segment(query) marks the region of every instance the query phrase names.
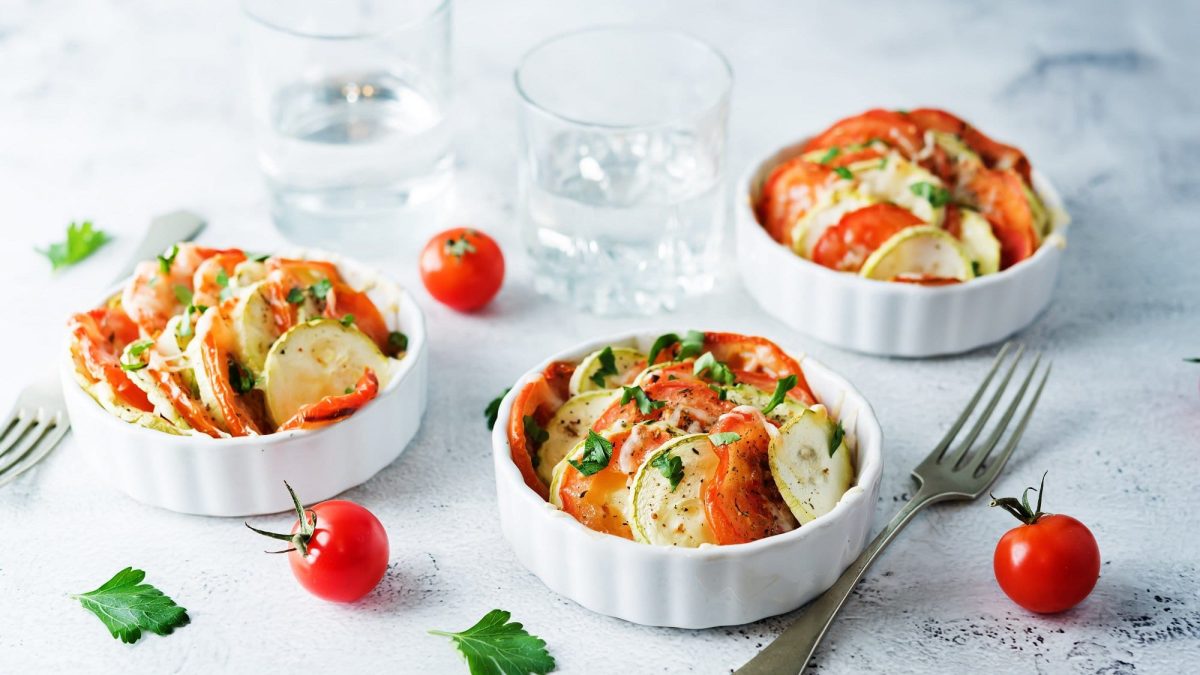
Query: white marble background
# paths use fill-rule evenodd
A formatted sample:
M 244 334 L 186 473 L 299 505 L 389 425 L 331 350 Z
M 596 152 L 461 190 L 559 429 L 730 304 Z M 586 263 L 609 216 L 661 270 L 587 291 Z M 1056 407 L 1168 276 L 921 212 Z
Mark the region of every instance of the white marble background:
M 62 672 L 460 672 L 463 664 L 449 644 L 425 630 L 465 628 L 493 606 L 506 608 L 548 642 L 563 672 L 718 672 L 737 667 L 780 631 L 788 617 L 735 628 L 700 631 L 652 629 L 597 616 L 549 592 L 518 566 L 498 534 L 483 405 L 542 355 L 595 334 L 629 328 L 635 322 L 573 317 L 534 296 L 512 228 L 513 107 L 509 73 L 521 51 L 545 35 L 589 24 L 632 20 L 685 27 L 723 48 L 737 72 L 730 163 L 734 174 L 767 149 L 871 105 L 939 105 L 958 112 L 994 135 L 1020 144 L 1064 194 L 1075 221 L 1055 303 L 1021 338 L 1054 358 L 1055 374 L 1023 446 L 995 490 L 1013 494 L 1049 469 L 1047 506 L 1082 518 L 1097 534 L 1104 560 L 1102 579 L 1085 604 L 1059 617 L 1033 617 L 1007 601 L 991 578 L 991 547 L 1012 522 L 983 503 L 935 508 L 917 519 L 870 573 L 817 653 L 820 672 L 1185 672 L 1200 662 L 1196 472 L 1200 464 L 1200 368 L 1180 359 L 1200 355 L 1200 172 L 1199 13 L 1194 3 L 905 3 L 552 1 L 505 3 L 465 0 L 456 8 L 461 166 L 456 222 L 471 222 L 499 236 L 510 256 L 511 274 L 497 302 L 482 315 L 459 316 L 434 303 L 417 283 L 414 249 L 391 251 L 381 265 L 416 291 L 430 319 L 434 380 L 423 430 L 399 461 L 345 496 L 375 510 L 390 531 L 392 569 L 377 592 L 356 606 L 328 605 L 301 592 L 285 566 L 236 520 L 187 517 L 143 506 L 114 492 L 88 471 L 70 439 L 44 465 L 0 492 L 0 672 Z M 203 240 L 266 251 L 282 242 L 269 223 L 253 157 L 238 54 L 240 17 L 234 1 L 0 0 L 0 284 L 2 304 L 0 409 L 6 409 L 23 383 L 49 367 L 66 313 L 93 299 L 154 214 L 189 206 L 212 220 Z M 912 488 L 906 473 L 944 430 L 989 360 L 991 349 L 957 358 L 904 362 L 859 356 L 797 336 L 757 312 L 732 276 L 719 293 L 681 308 L 674 319 L 683 327 L 724 327 L 771 335 L 808 350 L 853 380 L 876 406 L 888 440 L 877 524 L 884 522 Z M 149 579 L 187 607 L 193 623 L 170 636 L 122 646 L 66 594 L 95 587 L 126 564 L 147 569 Z M 87 217 L 119 237 L 86 264 L 54 276 L 31 248 L 59 237 L 68 221 Z M 258 522 L 283 528 L 288 518 L 276 515 Z

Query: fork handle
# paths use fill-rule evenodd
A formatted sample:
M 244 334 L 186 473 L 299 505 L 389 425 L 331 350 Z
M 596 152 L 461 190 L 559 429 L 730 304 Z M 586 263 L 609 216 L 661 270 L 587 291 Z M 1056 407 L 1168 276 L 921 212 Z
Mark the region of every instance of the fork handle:
M 934 496 L 921 489 L 893 518 L 827 591 L 807 606 L 797 620 L 760 653 L 735 672 L 744 675 L 777 675 L 787 673 L 801 673 L 807 665 L 820 641 L 855 586 L 875 559 L 917 512 L 934 501 Z

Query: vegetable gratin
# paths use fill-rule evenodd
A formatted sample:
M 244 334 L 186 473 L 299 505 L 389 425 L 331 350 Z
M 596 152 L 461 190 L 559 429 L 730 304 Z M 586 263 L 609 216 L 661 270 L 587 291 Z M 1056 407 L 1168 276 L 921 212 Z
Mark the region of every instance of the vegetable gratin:
M 995 141 L 952 114 L 936 109 L 893 111 L 878 109 L 842 120 L 806 142 L 800 155 L 776 165 L 764 182 L 755 207 L 757 219 L 770 236 L 798 255 L 828 268 L 876 280 L 935 285 L 963 282 L 1002 271 L 1032 256 L 1049 233 L 1053 218 L 1032 184 L 1032 166 L 1020 149 Z
M 647 354 L 625 346 L 606 346 L 577 362 L 554 362 L 515 393 L 507 428 L 512 457 L 527 485 L 558 508 L 593 530 L 649 544 L 689 547 L 748 542 L 790 531 L 833 509 L 854 480 L 852 439 L 811 390 L 798 363 L 768 339 L 733 334 L 692 332 L 659 336 Z
M 368 293 L 387 299 L 387 286 L 375 279 L 352 280 L 333 262 L 264 256 L 252 257 L 237 249 L 216 250 L 181 242 L 153 261 L 142 262 L 123 287 L 100 307 L 71 317 L 69 346 L 76 380 L 101 406 L 124 421 L 171 434 L 204 435 L 217 438 L 266 434 L 285 430 L 318 428 L 344 419 L 374 398 L 407 347 L 406 335 L 388 328 L 398 311 L 394 299 L 377 303 Z

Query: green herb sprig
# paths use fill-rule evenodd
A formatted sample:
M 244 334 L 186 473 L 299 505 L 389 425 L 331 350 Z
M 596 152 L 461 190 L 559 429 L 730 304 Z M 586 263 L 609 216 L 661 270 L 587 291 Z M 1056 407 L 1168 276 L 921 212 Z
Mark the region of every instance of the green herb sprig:
M 94 227 L 92 221 L 84 221 L 81 225 L 71 221 L 67 228 L 65 241 L 52 243 L 45 249 L 35 249 L 35 251 L 46 257 L 50 262 L 54 271 L 67 266 L 73 265 L 87 258 L 111 239 L 107 233 Z
M 138 642 L 144 630 L 160 635 L 170 634 L 174 629 L 188 623 L 189 619 L 185 608 L 177 605 L 172 599 L 150 584 L 144 584 L 145 572 L 131 567 L 126 567 L 97 589 L 84 593 L 70 595 L 100 619 L 113 637 L 127 643 Z
M 555 669 L 555 659 L 547 652 L 545 641 L 525 630 L 521 623 L 510 621 L 511 613 L 495 608 L 467 630 L 456 632 L 429 630 L 430 634 L 450 638 L 466 660 L 471 675 L 543 675 Z

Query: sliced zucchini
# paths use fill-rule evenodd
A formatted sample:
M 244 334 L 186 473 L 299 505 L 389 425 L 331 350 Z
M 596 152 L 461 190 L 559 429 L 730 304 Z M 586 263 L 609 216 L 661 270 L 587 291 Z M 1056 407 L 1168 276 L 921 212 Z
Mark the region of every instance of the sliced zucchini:
M 609 406 L 617 395 L 613 390 L 597 390 L 583 393 L 572 397 L 557 410 L 545 428 L 549 436 L 537 450 L 537 459 L 536 470 L 539 477 L 547 484 L 552 481 L 554 468 L 581 441 L 585 438 L 592 424 Z
M 979 155 L 966 144 L 958 135 L 947 132 L 931 132 L 934 142 L 950 156 L 958 166 L 970 172 L 984 165 Z
M 620 384 L 628 381 L 629 376 L 635 371 L 645 367 L 646 355 L 634 349 L 618 347 L 609 347 L 592 353 L 583 359 L 573 373 L 569 385 L 569 391 L 572 396 L 589 391 L 615 388 Z M 603 386 L 594 380 L 603 368 L 607 371 L 602 377 Z M 607 370 L 605 366 L 611 366 L 611 370 Z
M 693 434 L 674 439 L 665 444 L 649 456 L 639 469 L 634 479 L 631 502 L 632 511 L 631 528 L 636 541 L 657 545 L 692 547 L 716 543 L 715 537 L 707 522 L 703 500 L 703 485 L 714 476 L 718 461 L 711 442 L 706 434 Z M 669 463 L 663 459 L 678 458 L 682 466 L 682 475 L 673 489 L 671 482 Z
M 181 430 L 175 427 L 157 414 L 146 412 L 119 402 L 113 389 L 106 381 L 91 381 L 77 370 L 73 369 L 75 378 L 81 388 L 99 404 L 102 408 L 122 421 L 173 435 L 181 435 Z
M 265 262 L 260 261 L 246 260 L 236 265 L 233 276 L 231 280 L 233 286 L 237 288 L 246 288 L 256 284 L 266 279 L 267 273 Z
M 831 452 L 836 426 L 822 406 L 807 410 L 785 423 L 769 444 L 768 454 L 771 473 L 784 500 L 802 525 L 830 511 L 850 486 L 854 475 L 849 451 L 844 436 Z
M 263 371 L 268 352 L 280 334 L 274 320 L 274 314 L 265 294 L 266 282 L 257 282 L 248 287 L 238 298 L 232 312 L 232 325 L 237 337 L 234 351 L 239 361 L 253 372 L 258 373 Z
M 845 214 L 874 204 L 879 201 L 858 190 L 851 188 L 841 187 L 833 190 L 824 190 L 818 196 L 813 206 L 793 226 L 792 234 L 793 250 L 802 257 L 810 259 L 813 248 L 826 229 L 838 223 Z
M 772 397 L 773 392 L 767 392 L 748 384 L 740 383 L 726 389 L 726 399 L 736 405 L 744 405 L 760 409 L 766 406 Z M 778 425 L 782 424 L 793 417 L 804 412 L 808 408 L 803 403 L 787 395 L 783 401 L 770 412 L 765 414 L 766 419 Z
M 354 326 L 345 326 L 340 321 L 329 319 L 316 319 L 296 325 L 276 340 L 267 355 L 260 380 L 264 390 L 268 412 L 275 423 L 280 424 L 293 416 L 302 405 L 316 402 L 325 396 L 342 395 L 354 387 L 367 367 L 374 371 L 382 385 L 387 382 L 389 362 L 372 340 Z
M 927 225 L 907 228 L 895 234 L 870 255 L 864 263 L 860 273 L 863 277 L 887 281 L 902 276 L 949 278 L 965 281 L 975 277 L 970 260 L 961 244 L 951 234 L 935 226 Z
M 855 174 L 858 181 L 858 190 L 865 195 L 877 202 L 891 202 L 906 209 L 928 224 L 940 227 L 944 220 L 945 204 L 934 205 L 928 198 L 919 194 L 920 190 L 913 191 L 921 184 L 928 184 L 936 188 L 945 189 L 943 182 L 937 176 L 915 163 L 909 161 L 896 153 L 890 153 L 886 162 L 874 160 L 867 164 L 868 169 Z
M 1037 235 L 1038 244 L 1049 234 L 1049 229 L 1051 222 L 1049 213 L 1045 205 L 1037 194 L 1027 185 L 1022 184 L 1026 199 L 1028 201 L 1033 218 L 1034 224 L 1034 230 Z
M 976 276 L 995 273 L 999 270 L 1001 250 L 1000 243 L 993 233 L 990 223 L 979 212 L 962 207 L 961 212 L 960 233 L 960 241 L 967 255 L 973 263 L 973 270 Z

